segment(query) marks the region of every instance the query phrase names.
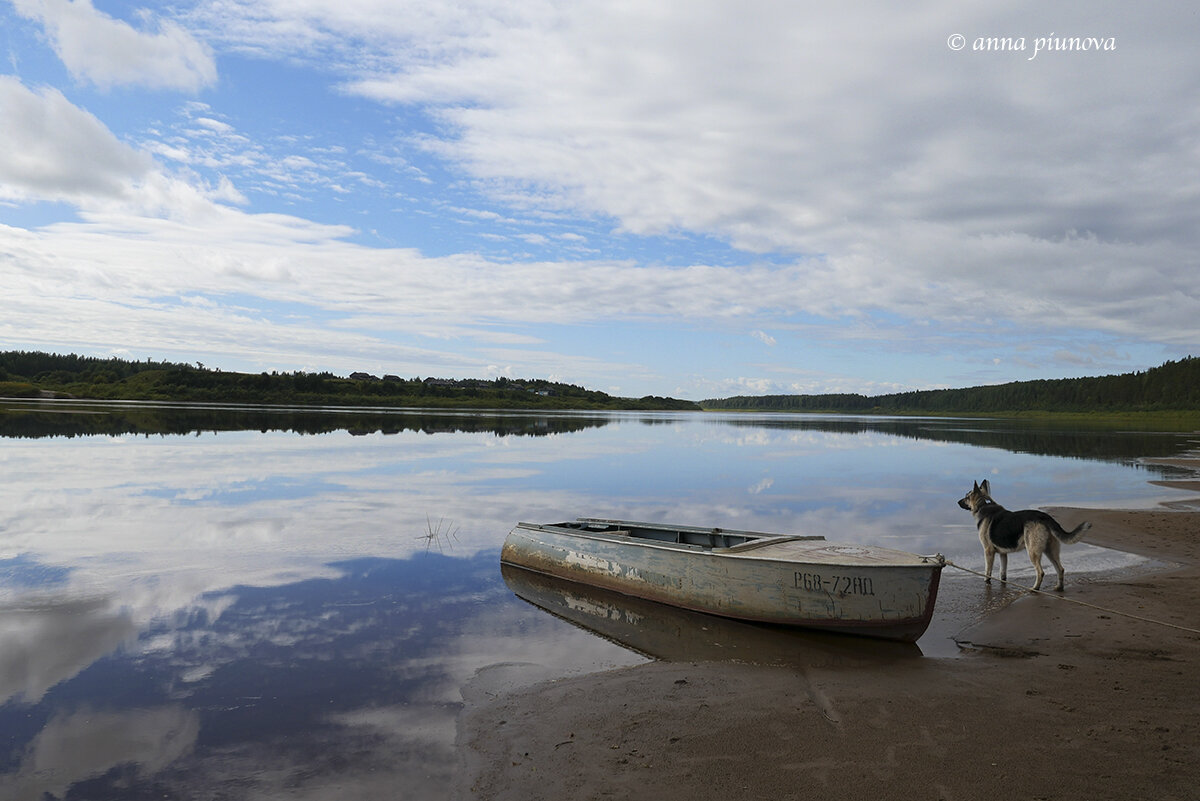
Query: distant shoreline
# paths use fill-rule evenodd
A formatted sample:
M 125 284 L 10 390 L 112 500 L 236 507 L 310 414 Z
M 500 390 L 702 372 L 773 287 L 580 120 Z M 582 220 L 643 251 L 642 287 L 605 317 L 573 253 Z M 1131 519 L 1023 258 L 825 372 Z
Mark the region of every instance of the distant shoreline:
M 695 412 L 703 411 L 690 402 L 672 399 L 644 398 L 632 399 L 612 397 L 610 401 L 592 401 L 568 399 L 505 399 L 500 402 L 490 398 L 422 396 L 419 403 L 407 398 L 393 402 L 373 396 L 319 395 L 308 393 L 301 396 L 287 396 L 276 399 L 249 400 L 242 396 L 217 397 L 171 396 L 79 395 L 35 388 L 36 394 L 4 394 L 0 387 L 0 401 L 73 401 L 83 403 L 153 403 L 195 406 L 228 406 L 301 409 L 316 411 L 323 408 L 391 410 L 462 409 L 485 411 L 680 411 Z
M 415 404 L 412 398 L 391 402 L 375 397 L 318 396 L 292 397 L 278 401 L 248 400 L 237 397 L 225 398 L 78 396 L 46 389 L 22 394 L 5 394 L 0 381 L 0 402 L 103 404 L 127 404 L 134 406 L 187 409 L 216 409 L 227 407 L 241 411 L 320 412 L 406 412 L 463 410 L 484 413 L 527 412 L 560 412 L 651 411 L 696 412 L 738 416 L 742 415 L 819 417 L 942 418 L 993 420 L 1019 420 L 1060 424 L 1067 423 L 1101 427 L 1128 426 L 1139 430 L 1171 432 L 1200 431 L 1200 411 L 1097 411 L 1088 413 L 1056 411 L 960 412 L 926 412 L 906 411 L 868 412 L 765 409 L 723 409 L 705 408 L 678 401 L 656 404 L 654 399 L 615 399 L 610 403 L 573 403 L 567 398 L 548 398 L 537 396 L 519 399 L 520 403 L 496 404 L 488 398 L 422 397 Z
M 1148 426 L 1162 426 L 1164 431 L 1200 431 L 1200 410 L 1138 410 L 1118 411 L 1103 409 L 1092 411 L 1066 411 L 1029 409 L 1002 411 L 962 411 L 870 410 L 854 411 L 830 409 L 824 410 L 810 410 L 727 408 L 704 406 L 702 401 L 700 411 L 704 412 L 737 415 L 741 414 L 827 416 L 838 416 L 916 418 L 1017 419 L 1036 421 L 1075 422 L 1087 424 L 1136 423 Z
M 252 373 L 226 372 L 197 363 L 145 362 L 40 352 L 0 351 L 0 397 L 59 397 L 99 400 L 138 400 L 299 405 L 408 407 L 755 412 L 913 416 L 1039 417 L 1064 414 L 1059 419 L 1145 419 L 1169 421 L 1172 431 L 1184 426 L 1200 427 L 1200 358 L 1191 356 L 1143 371 L 1118 375 L 1026 381 L 953 389 L 918 390 L 873 396 L 852 393 L 739 396 L 693 401 L 661 396 L 623 397 L 558 381 L 500 377 L 489 379 L 382 376 L 356 371 L 343 378 L 330 372 Z

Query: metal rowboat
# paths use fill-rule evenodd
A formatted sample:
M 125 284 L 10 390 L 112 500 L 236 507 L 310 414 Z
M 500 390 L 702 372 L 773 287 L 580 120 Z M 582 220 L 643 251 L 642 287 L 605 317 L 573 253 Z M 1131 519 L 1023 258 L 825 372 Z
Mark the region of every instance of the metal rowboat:
M 500 561 L 541 573 L 679 607 L 742 620 L 866 635 L 911 642 L 919 638 L 931 620 L 944 559 L 875 546 L 829 543 L 819 536 L 785 535 L 726 529 L 579 517 L 577 521 L 550 524 L 518 523 L 506 538 Z

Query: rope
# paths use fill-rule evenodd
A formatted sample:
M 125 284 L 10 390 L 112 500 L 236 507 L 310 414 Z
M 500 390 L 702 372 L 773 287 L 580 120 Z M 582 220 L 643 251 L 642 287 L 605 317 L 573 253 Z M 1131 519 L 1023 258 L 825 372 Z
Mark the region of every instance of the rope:
M 1191 628 L 1100 606 L 1064 596 L 1055 592 L 1050 592 L 1023 586 L 1007 580 L 997 578 L 996 580 L 1003 584 L 1012 586 L 1017 589 L 1054 598 L 1058 600 L 1072 603 L 1100 611 L 1144 622 L 1167 627 L 1194 634 L 1200 635 L 1200 629 Z M 944 564 L 984 578 L 988 578 L 985 574 L 957 564 L 947 559 Z

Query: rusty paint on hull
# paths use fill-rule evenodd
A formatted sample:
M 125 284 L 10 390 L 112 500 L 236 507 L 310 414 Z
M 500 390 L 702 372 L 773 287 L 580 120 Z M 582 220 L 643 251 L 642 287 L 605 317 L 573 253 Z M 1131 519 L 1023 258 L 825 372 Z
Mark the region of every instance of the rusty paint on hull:
M 833 544 L 747 532 L 733 548 L 643 538 L 664 531 L 695 532 L 699 529 L 604 521 L 608 525 L 572 523 L 545 525 L 520 523 L 510 532 L 501 553 L 501 561 L 541 573 L 679 607 L 737 619 L 914 641 L 926 630 L 932 616 L 943 562 L 939 557 L 922 557 L 888 549 Z

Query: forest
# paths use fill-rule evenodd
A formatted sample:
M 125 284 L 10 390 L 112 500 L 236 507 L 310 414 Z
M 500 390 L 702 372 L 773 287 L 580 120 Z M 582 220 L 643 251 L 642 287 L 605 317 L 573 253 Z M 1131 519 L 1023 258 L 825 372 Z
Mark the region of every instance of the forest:
M 664 397 L 621 398 L 574 385 L 538 379 L 461 379 L 379 376 L 356 372 L 342 378 L 329 372 L 253 373 L 226 372 L 196 363 L 145 361 L 21 351 L 0 352 L 0 397 L 51 398 L 311 405 L 627 410 L 727 410 L 855 413 L 862 414 L 991 414 L 1023 412 L 1103 413 L 1200 411 L 1200 358 L 1191 356 L 1142 371 L 1110 376 L 1037 380 L 955 389 L 924 390 L 872 396 L 844 394 L 739 396 L 695 402 Z
M 1110 376 L 1025 381 L 957 389 L 926 390 L 871 396 L 846 394 L 741 396 L 700 401 L 703 409 L 814 412 L 839 412 L 864 414 L 891 413 L 1000 413 L 1032 411 L 1082 413 L 1109 412 L 1200 411 L 1200 358 L 1189 356 L 1148 370 Z
M 0 351 L 0 397 L 164 401 L 306 405 L 459 407 L 488 408 L 654 410 L 699 410 L 694 402 L 663 397 L 622 398 L 570 384 L 537 379 L 488 379 L 403 378 L 393 375 L 377 376 L 357 371 L 344 378 L 328 372 L 242 373 L 207 368 L 202 364 L 139 361 L 37 352 Z

